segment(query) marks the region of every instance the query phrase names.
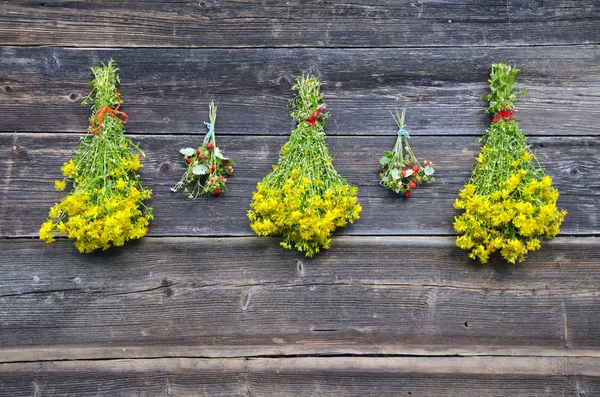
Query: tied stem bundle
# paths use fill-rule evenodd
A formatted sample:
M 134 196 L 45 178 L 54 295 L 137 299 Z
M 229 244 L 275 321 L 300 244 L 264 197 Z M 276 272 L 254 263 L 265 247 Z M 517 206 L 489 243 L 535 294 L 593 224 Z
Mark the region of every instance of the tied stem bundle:
M 396 114 L 392 115 L 398 127 L 398 134 L 395 145 L 392 151 L 386 151 L 380 161 L 382 168 L 380 185 L 390 189 L 396 193 L 402 194 L 406 197 L 410 197 L 417 184 L 423 182 L 429 183 L 434 182 L 435 164 L 427 160 L 420 166 L 416 157 L 413 152 L 409 142 L 410 136 L 408 132 L 405 128 L 405 119 L 406 111 L 404 108 L 401 114 L 396 108 Z
M 115 62 L 111 59 L 106 65 L 92 67 L 94 78 L 90 95 L 83 101 L 84 105 L 92 104 L 89 133 L 80 139 L 80 143 L 71 160 L 63 164 L 62 169 L 64 179 L 55 181 L 56 190 L 65 190 L 68 180 L 73 180 L 73 189 L 59 202 L 50 209 L 49 218 L 41 227 L 39 234 L 41 239 L 49 243 L 53 241 L 57 233 L 65 234 L 74 241 L 77 248 L 81 253 L 90 253 L 98 249 L 106 249 L 112 246 L 122 246 L 126 241 L 143 237 L 147 232 L 149 221 L 153 219 L 151 207 L 145 205 L 143 201 L 150 198 L 151 191 L 143 187 L 137 173 L 142 166 L 138 155 L 131 152 L 135 150 L 144 156 L 140 148 L 124 135 L 124 125 L 128 119 L 126 114 L 119 110 L 122 101 L 116 86 L 120 82 Z
M 206 194 L 219 195 L 225 191 L 227 179 L 224 175 L 231 175 L 235 164 L 233 160 L 224 156 L 220 149 L 216 145 L 216 141 L 215 128 L 217 108 L 212 100 L 209 106 L 209 118 L 210 122 L 204 122 L 208 130 L 204 138 L 202 145 L 197 148 L 184 148 L 180 150 L 187 167 L 182 179 L 171 189 L 174 193 L 186 185 L 191 185 L 191 192 L 186 186 L 184 189 L 190 199 L 194 199 L 201 194 Z
M 550 239 L 559 233 L 559 228 L 565 217 L 567 211 L 557 209 L 558 191 L 552 188 L 552 179 L 546 175 L 531 150 L 514 116 L 514 104 L 525 90 L 516 91 L 516 80 L 519 70 L 502 63 L 492 65 L 489 82 L 491 93 L 483 98 L 489 102 L 486 112 L 494 115 L 493 121 L 480 141 L 484 143 L 471 176 L 455 203 L 455 208 L 465 212 L 455 218 L 454 229 L 459 235 L 455 243 L 460 247 L 470 252 L 469 256 L 483 263 L 488 261 L 490 254 L 499 251 L 504 259 L 510 263 L 522 262 L 529 251 L 534 251 L 540 248 L 540 237 Z
M 289 249 L 293 247 L 311 257 L 322 249 L 330 248 L 332 232 L 338 227 L 342 227 L 358 219 L 361 208 L 357 199 L 357 188 L 348 184 L 344 178 L 339 175 L 334 167 L 325 142 L 324 128 L 329 117 L 320 89 L 321 83 L 315 76 L 303 76 L 298 78 L 292 89 L 298 92 L 297 96 L 291 100 L 292 108 L 291 116 L 298 124 L 292 132 L 289 140 L 281 149 L 279 161 L 257 186 L 252 199 L 248 216 L 252 230 L 262 236 L 277 234 L 283 235 L 282 247 Z

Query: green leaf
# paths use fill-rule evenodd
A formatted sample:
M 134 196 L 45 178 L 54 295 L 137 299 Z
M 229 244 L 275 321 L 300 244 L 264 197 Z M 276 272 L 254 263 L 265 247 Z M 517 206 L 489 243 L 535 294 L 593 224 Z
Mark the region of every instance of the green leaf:
M 425 167 L 424 170 L 425 175 L 430 176 L 434 174 L 435 173 L 435 169 L 429 165 Z
M 383 166 L 387 165 L 393 160 L 390 158 L 385 156 L 380 159 L 380 164 Z
M 189 156 L 193 156 L 195 153 L 195 149 L 191 148 L 183 148 L 185 149 L 181 149 L 180 152 L 182 154 L 189 157 Z
M 393 152 L 391 151 L 385 151 L 384 154 L 385 157 L 392 158 L 393 156 Z
M 398 169 L 396 168 L 395 168 L 391 170 L 390 174 L 393 179 L 398 179 L 400 177 L 400 173 Z
M 196 175 L 203 175 L 207 174 L 208 170 L 207 166 L 203 164 L 201 164 L 194 166 L 194 168 L 192 169 L 192 173 Z
M 390 180 L 389 176 L 384 176 L 381 180 L 382 182 L 386 182 L 390 181 Z

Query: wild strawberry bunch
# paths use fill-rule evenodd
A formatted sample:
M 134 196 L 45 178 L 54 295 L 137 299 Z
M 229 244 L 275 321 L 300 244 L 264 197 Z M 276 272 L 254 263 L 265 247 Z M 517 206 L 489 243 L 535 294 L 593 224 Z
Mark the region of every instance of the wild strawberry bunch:
M 303 77 L 298 78 L 292 89 L 298 91 L 297 97 L 291 101 L 292 107 L 291 117 L 298 123 L 289 140 L 281 149 L 279 162 L 263 180 L 257 184 L 248 213 L 251 228 L 259 235 L 283 234 L 282 247 L 290 249 L 293 247 L 310 257 L 321 250 L 329 248 L 332 233 L 337 227 L 341 227 L 358 219 L 361 208 L 357 200 L 357 188 L 349 185 L 337 172 L 332 163 L 325 141 L 324 127 L 329 116 L 320 90 L 321 83 L 315 76 Z
M 152 192 L 142 186 L 137 172 L 142 166 L 138 155 L 131 152 L 136 149 L 144 157 L 144 153 L 125 136 L 123 124 L 129 119 L 120 109 L 121 100 L 116 85 L 120 82 L 115 62 L 111 59 L 107 64 L 91 68 L 95 78 L 91 83 L 93 87 L 91 94 L 85 99 L 84 104 L 93 103 L 89 134 L 81 138 L 79 146 L 72 159 L 62 165 L 64 179 L 55 181 L 56 190 L 65 190 L 68 180 L 73 180 L 73 190 L 49 210 L 49 218 L 42 226 L 39 232 L 40 238 L 48 243 L 53 242 L 57 232 L 75 240 L 75 245 L 81 253 L 88 253 L 100 249 L 123 245 L 126 241 L 143 237 L 147 232 L 149 220 L 153 219 L 152 208 L 142 202 L 150 198 Z
M 233 160 L 224 156 L 220 150 L 216 145 L 216 139 L 214 130 L 217 109 L 212 100 L 209 107 L 209 116 L 210 122 L 205 122 L 208 131 L 201 146 L 197 148 L 185 148 L 180 150 L 187 167 L 182 179 L 171 189 L 174 193 L 185 185 L 192 185 L 191 193 L 188 188 L 184 188 L 184 192 L 188 193 L 189 198 L 194 199 L 201 194 L 207 194 L 218 195 L 222 193 L 226 190 L 227 175 L 231 175 L 235 164 Z
M 510 263 L 522 262 L 529 251 L 534 251 L 540 248 L 540 237 L 550 239 L 559 233 L 559 228 L 567 212 L 556 208 L 559 192 L 552 188 L 552 180 L 539 165 L 514 117 L 514 104 L 525 90 L 516 91 L 516 80 L 519 70 L 502 63 L 492 65 L 489 82 L 491 93 L 483 98 L 489 102 L 486 112 L 495 115 L 490 126 L 480 141 L 484 144 L 478 157 L 470 179 L 455 202 L 454 207 L 465 212 L 455 218 L 454 229 L 459 234 L 456 243 L 460 248 L 470 251 L 469 257 L 485 264 L 492 253 L 499 251 L 503 258 Z
M 406 109 L 403 109 L 401 115 L 396 108 L 396 114 L 392 115 L 398 126 L 398 136 L 394 147 L 392 151 L 385 151 L 383 157 L 379 160 L 382 168 L 380 185 L 390 189 L 396 193 L 402 194 L 406 197 L 410 197 L 417 184 L 423 182 L 430 183 L 434 181 L 435 163 L 425 160 L 421 167 L 409 144 L 409 134 L 405 129 L 405 124 L 404 124 Z

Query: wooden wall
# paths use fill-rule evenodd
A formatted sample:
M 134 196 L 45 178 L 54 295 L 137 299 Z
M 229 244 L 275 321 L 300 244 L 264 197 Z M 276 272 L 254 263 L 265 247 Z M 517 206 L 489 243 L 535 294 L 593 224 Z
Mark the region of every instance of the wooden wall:
M 158 1 L 0 0 L 0 396 L 18 396 L 562 396 L 588 397 L 600 394 L 600 5 L 597 0 L 472 1 L 412 0 L 299 1 L 249 0 Z M 483 112 L 490 63 L 501 61 L 520 67 L 519 84 L 529 90 L 517 105 L 519 121 L 540 161 L 561 193 L 559 206 L 569 211 L 558 238 L 546 243 L 523 264 L 510 265 L 497 258 L 482 267 L 454 245 L 452 202 L 468 178 L 490 117 Z M 35 237 L 51 206 L 63 196 L 52 188 L 62 165 L 87 129 L 90 110 L 79 103 L 89 93 L 90 67 L 114 57 L 120 68 L 123 109 L 130 116 L 127 132 L 148 154 L 140 175 L 153 191 L 155 218 L 145 239 L 89 256 L 79 254 L 68 239 L 45 245 Z M 293 126 L 286 106 L 294 76 L 309 72 L 321 77 L 330 115 L 327 143 L 338 171 L 360 187 L 361 219 L 336 233 L 331 249 L 310 259 L 279 247 L 277 238 L 258 238 L 251 232 L 245 215 L 255 184 L 269 171 Z M 238 163 L 225 195 L 192 200 L 169 191 L 185 170 L 177 150 L 200 141 L 211 98 L 219 107 L 216 130 L 220 147 Z M 408 107 L 407 121 L 416 155 L 437 162 L 436 182 L 418 189 L 410 200 L 398 197 L 378 186 L 379 157 L 394 144 L 396 128 L 388 111 Z

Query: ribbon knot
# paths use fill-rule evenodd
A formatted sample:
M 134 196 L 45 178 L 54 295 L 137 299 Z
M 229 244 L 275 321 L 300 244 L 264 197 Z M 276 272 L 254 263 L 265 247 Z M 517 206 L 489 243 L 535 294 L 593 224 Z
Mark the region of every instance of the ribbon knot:
M 508 117 L 515 113 L 515 110 L 507 110 L 508 104 L 505 104 L 501 110 L 497 112 L 495 116 L 492 121 L 492 123 L 496 123 L 500 121 L 512 121 L 516 120 L 516 117 Z
M 122 124 L 126 124 L 128 121 L 128 115 L 124 112 L 118 110 L 122 101 L 119 94 L 117 89 L 115 87 L 114 92 L 117 97 L 118 102 L 117 106 L 113 109 L 106 105 L 101 108 L 94 114 L 93 118 L 92 125 L 89 132 L 91 134 L 97 134 L 99 140 L 101 135 L 100 133 L 102 129 L 103 125 L 103 119 L 106 113 L 108 114 L 116 120 Z M 95 125 L 97 127 L 92 127 Z M 119 117 L 122 116 L 123 118 Z
M 411 139 L 410 138 L 409 132 L 405 129 L 405 126 L 402 126 L 398 131 L 398 135 L 406 137 L 407 139 Z
M 208 128 L 208 131 L 204 138 L 204 143 L 206 143 L 211 137 L 214 132 L 214 126 L 212 123 L 204 121 L 205 126 Z
M 306 120 L 310 126 L 314 126 L 316 124 L 317 120 L 321 113 L 326 112 L 326 109 L 322 107 L 319 107 L 317 111 L 318 112 L 313 112 L 310 117 Z

